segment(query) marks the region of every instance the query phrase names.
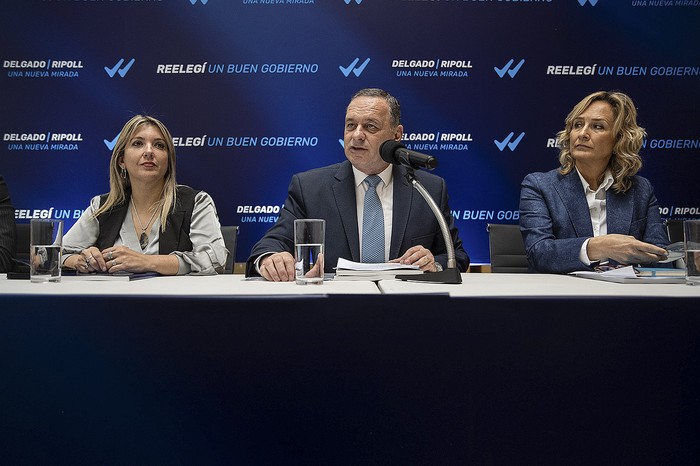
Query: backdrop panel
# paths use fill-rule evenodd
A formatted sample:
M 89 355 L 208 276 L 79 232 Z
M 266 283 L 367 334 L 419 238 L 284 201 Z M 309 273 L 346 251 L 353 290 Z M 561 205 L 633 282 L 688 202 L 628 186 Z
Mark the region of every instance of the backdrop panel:
M 93 195 L 108 191 L 108 164 L 112 145 L 124 122 L 136 113 L 149 113 L 163 120 L 172 132 L 177 146 L 178 181 L 209 192 L 214 197 L 222 224 L 241 225 L 237 261 L 244 261 L 253 245 L 276 220 L 292 173 L 343 160 L 342 137 L 344 110 L 352 93 L 363 87 L 384 87 L 401 100 L 407 147 L 437 156 L 440 165 L 435 172 L 447 180 L 458 228 L 474 263 L 488 263 L 487 223 L 517 223 L 520 182 L 527 173 L 556 167 L 558 153 L 553 141 L 571 107 L 585 95 L 599 89 L 619 89 L 631 95 L 638 107 L 640 124 L 648 130 L 642 173 L 654 183 L 664 217 L 685 218 L 700 217 L 700 196 L 695 181 L 700 171 L 700 128 L 696 114 L 700 99 L 700 0 L 549 0 L 537 1 L 265 0 L 55 1 L 28 0 L 0 4 L 1 130 L 0 172 L 8 181 L 19 222 L 50 214 L 72 225 Z

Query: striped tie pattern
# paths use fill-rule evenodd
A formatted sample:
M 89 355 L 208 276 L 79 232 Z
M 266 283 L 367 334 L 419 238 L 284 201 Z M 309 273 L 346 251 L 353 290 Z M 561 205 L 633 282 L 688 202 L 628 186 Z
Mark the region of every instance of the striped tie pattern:
M 376 187 L 382 179 L 377 175 L 370 175 L 365 178 L 368 188 L 365 194 L 363 219 L 362 242 L 362 262 L 369 263 L 378 263 L 385 262 L 385 246 L 384 223 L 383 213 L 381 203 L 376 191 Z

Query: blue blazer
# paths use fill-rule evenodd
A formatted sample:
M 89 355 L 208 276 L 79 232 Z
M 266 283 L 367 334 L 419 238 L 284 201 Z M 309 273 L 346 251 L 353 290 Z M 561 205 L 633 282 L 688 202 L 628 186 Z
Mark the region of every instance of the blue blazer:
M 340 163 L 293 175 L 289 186 L 287 199 L 277 221 L 253 248 L 246 267 L 246 276 L 257 275 L 254 265 L 255 259 L 262 254 L 270 252 L 293 252 L 294 242 L 294 219 L 317 218 L 326 220 L 325 272 L 332 273 L 339 257 L 360 262 L 360 253 L 354 175 L 349 160 Z M 444 269 L 447 262 L 446 249 L 438 223 L 428 205 L 422 197 L 405 178 L 406 168 L 394 165 L 393 174 L 393 196 L 392 233 L 390 249 L 390 259 L 399 257 L 412 246 L 421 245 L 430 250 Z M 427 172 L 417 171 L 416 176 L 430 194 L 440 208 L 452 236 L 458 270 L 465 272 L 469 264 L 469 257 L 464 249 L 449 208 L 446 185 L 443 179 Z
M 567 273 L 578 270 L 592 269 L 579 260 L 579 252 L 584 241 L 594 235 L 588 206 L 580 179 L 575 170 L 564 176 L 556 169 L 545 173 L 533 173 L 526 176 L 521 185 L 520 206 L 520 227 L 526 250 L 530 271 L 545 273 Z M 661 218 L 658 203 L 650 182 L 641 176 L 633 176 L 632 186 L 625 194 L 619 194 L 609 189 L 606 196 L 607 230 L 608 234 L 620 234 L 633 236 L 639 240 L 662 247 L 667 246 L 669 242 L 666 230 Z

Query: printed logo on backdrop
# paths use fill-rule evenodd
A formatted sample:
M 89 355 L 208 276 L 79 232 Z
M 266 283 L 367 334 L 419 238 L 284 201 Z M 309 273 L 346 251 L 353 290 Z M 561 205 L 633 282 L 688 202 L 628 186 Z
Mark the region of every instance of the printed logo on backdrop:
M 507 73 L 511 78 L 514 78 L 520 70 L 524 63 L 525 63 L 525 59 L 521 59 L 514 67 L 513 64 L 515 63 L 515 59 L 510 59 L 504 66 L 500 68 L 498 67 L 494 67 L 494 70 L 501 80 Z
M 546 74 L 558 76 L 615 76 L 638 77 L 695 77 L 700 76 L 700 68 L 697 64 L 689 65 L 678 65 L 674 66 L 662 65 L 604 65 L 598 64 L 580 65 L 576 64 L 566 65 L 553 64 L 546 67 Z
M 348 5 L 354 2 L 355 3 L 358 5 L 360 5 L 361 4 L 363 0 L 342 0 L 344 1 L 346 5 Z
M 103 139 L 103 142 L 109 151 L 113 150 L 119 137 L 121 133 L 120 132 L 111 140 Z
M 514 152 L 524 137 L 526 132 L 521 132 L 514 140 L 515 132 L 510 132 L 505 138 L 501 140 L 495 139 L 494 143 L 498 149 L 502 152 L 507 148 L 512 152 Z
M 7 77 L 12 78 L 79 78 L 79 72 L 83 67 L 82 60 L 65 60 L 43 59 L 37 59 L 33 60 L 3 60 L 3 69 L 7 71 Z
M 306 5 L 315 4 L 315 0 L 242 0 L 243 5 L 255 5 L 278 6 Z
M 469 151 L 468 144 L 474 141 L 470 132 L 464 132 L 458 133 L 437 131 L 439 132 L 421 133 L 413 133 L 407 132 L 403 134 L 401 141 L 407 149 L 416 151 L 429 153 L 436 151 Z
M 78 219 L 82 214 L 84 210 L 76 209 L 65 209 L 54 207 L 47 208 L 15 209 L 15 219 L 71 219 Z
M 464 7 L 488 7 L 497 3 L 507 3 L 513 7 L 530 7 L 542 5 L 552 5 L 553 0 L 442 0 L 442 3 L 438 0 L 399 0 L 404 3 L 431 3 L 433 7 L 437 8 L 443 5 L 453 7 L 460 5 Z
M 233 75 L 264 74 L 282 75 L 285 74 L 314 74 L 318 73 L 319 65 L 315 63 L 210 63 L 205 61 L 201 63 L 180 63 L 156 64 L 156 74 L 169 74 L 173 75 L 184 74 L 208 74 L 219 75 L 226 74 Z
M 662 155 L 667 155 L 669 150 L 695 150 L 700 149 L 700 139 L 678 138 L 648 138 L 643 141 L 642 146 L 642 150 L 648 150 L 641 155 L 648 154 L 653 155 L 656 150 L 663 150 Z M 548 138 L 546 146 L 548 148 L 561 148 L 556 138 Z
M 492 210 L 486 209 L 473 208 L 469 209 L 455 209 L 451 211 L 452 215 L 455 220 L 472 221 L 504 220 L 511 221 L 515 221 L 519 220 L 519 215 L 520 213 L 518 209 L 510 210 Z
M 196 136 L 173 136 L 173 145 L 176 147 L 242 147 L 248 148 L 267 147 L 316 147 L 319 140 L 317 136 L 304 136 L 276 135 L 262 136 L 240 135 L 227 135 L 213 136 L 204 134 Z
M 189 0 L 189 2 L 193 5 L 200 3 L 203 5 L 205 5 L 207 4 L 209 0 Z
M 421 152 L 432 151 L 468 151 L 468 143 L 473 142 L 472 134 L 468 132 L 459 133 L 445 132 L 436 132 L 432 133 L 403 133 L 401 141 L 407 149 Z M 339 144 L 344 148 L 344 139 L 338 139 Z
M 360 58 L 356 58 L 346 67 L 340 65 L 339 68 L 342 74 L 347 78 L 351 73 L 358 77 L 360 76 L 370 62 L 370 58 L 365 59 L 360 65 Z
M 3 134 L 3 143 L 6 143 L 6 147 L 8 151 L 77 151 L 79 148 L 79 143 L 83 142 L 82 133 L 43 132 L 41 133 L 7 133 Z
M 136 59 L 132 58 L 127 63 L 123 57 L 117 63 L 111 67 L 105 66 L 104 69 L 108 76 L 111 78 L 118 74 L 120 77 L 124 78 L 130 70 L 134 63 Z
M 242 223 L 273 223 L 277 221 L 280 211 L 285 206 L 267 205 L 238 205 L 236 208 L 236 213 L 241 215 L 239 222 Z
M 465 78 L 469 76 L 469 72 L 472 68 L 471 60 L 465 59 L 441 59 L 396 59 L 391 61 L 391 67 L 396 70 L 396 76 L 402 78 L 416 77 L 421 78 Z
M 631 0 L 631 6 L 634 7 L 700 7 L 700 0 Z
M 587 4 L 589 4 L 592 6 L 596 6 L 596 5 L 598 2 L 598 0 L 577 0 L 580 5 L 583 6 Z

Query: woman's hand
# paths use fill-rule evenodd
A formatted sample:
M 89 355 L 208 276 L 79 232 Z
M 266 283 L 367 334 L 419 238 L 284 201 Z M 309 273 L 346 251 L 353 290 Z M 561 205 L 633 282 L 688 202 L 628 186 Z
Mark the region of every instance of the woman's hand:
M 156 272 L 165 275 L 177 275 L 179 267 L 179 262 L 177 257 L 173 255 L 150 255 L 137 252 L 130 249 L 124 246 L 114 246 L 104 249 L 101 253 L 106 266 L 106 270 L 110 273 L 123 272 L 141 273 L 144 272 Z
M 588 256 L 591 261 L 610 259 L 622 264 L 651 263 L 666 259 L 667 255 L 667 251 L 654 245 L 644 242 L 638 240 L 632 236 L 617 234 L 609 234 L 596 237 L 590 239 L 587 246 L 587 252 Z

